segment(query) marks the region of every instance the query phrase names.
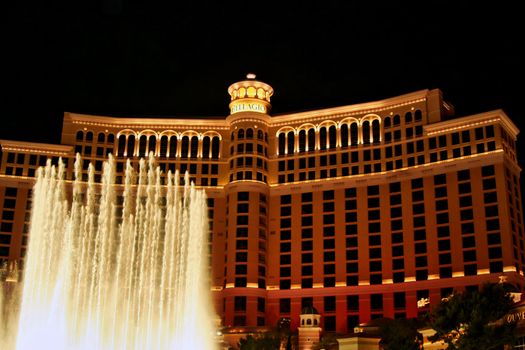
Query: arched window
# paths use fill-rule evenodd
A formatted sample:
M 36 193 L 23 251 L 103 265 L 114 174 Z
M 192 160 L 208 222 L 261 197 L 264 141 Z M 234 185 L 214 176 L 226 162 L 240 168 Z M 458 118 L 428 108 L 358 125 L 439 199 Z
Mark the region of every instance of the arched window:
M 333 125 L 329 127 L 329 148 L 332 149 L 336 148 L 337 144 L 336 127 L 337 126 Z
M 396 126 L 400 125 L 400 116 L 396 114 L 393 118 L 393 125 Z
M 421 109 L 420 111 L 419 109 L 415 111 L 415 121 L 421 121 L 422 119 L 422 114 Z
M 181 149 L 181 158 L 188 158 L 189 142 L 189 138 L 188 136 L 184 136 L 183 138 L 182 136 Z
M 412 121 L 412 113 L 410 112 L 406 112 L 405 117 L 405 123 L 411 123 Z
M 130 157 L 134 156 L 135 154 L 135 136 L 133 135 L 128 135 L 127 140 L 127 156 Z
M 145 135 L 141 135 L 139 141 L 139 152 L 138 156 L 140 157 L 144 157 L 146 153 L 147 140 L 147 136 Z
M 377 119 L 372 122 L 372 131 L 373 143 L 379 143 L 380 141 L 380 128 L 379 119 L 378 121 Z
M 383 123 L 384 128 L 390 128 L 391 124 L 391 118 L 389 117 L 385 117 Z
M 299 152 L 305 152 L 306 150 L 306 132 L 305 130 L 301 130 L 299 133 Z
M 148 150 L 148 154 L 152 152 L 155 156 L 156 152 L 156 136 L 152 135 L 149 138 Z
M 220 141 L 219 137 L 213 137 L 212 140 L 212 159 L 218 159 L 219 157 L 220 145 Z
M 113 143 L 114 141 L 114 134 L 108 134 L 107 139 L 107 143 Z
M 231 141 L 234 141 L 235 138 L 234 133 L 233 131 L 231 134 Z
M 318 323 L 317 319 L 314 319 L 314 325 L 315 327 Z
M 92 141 L 93 139 L 93 132 L 90 131 L 86 133 L 86 141 Z
M 78 131 L 76 134 L 76 140 L 81 141 L 83 140 L 84 136 L 84 135 L 83 131 Z
M 312 320 L 311 319 L 307 319 L 307 325 L 311 325 L 312 324 Z
M 209 158 L 210 148 L 210 138 L 207 136 L 203 138 L 202 145 L 202 158 Z
M 348 125 L 346 124 L 342 124 L 340 129 L 341 141 L 341 146 L 344 147 L 348 147 L 348 136 L 349 138 L 348 129 Z
M 253 139 L 253 129 L 249 128 L 246 131 L 246 138 L 249 139 Z
M 159 153 L 160 157 L 165 157 L 167 156 L 168 148 L 168 137 L 165 135 L 161 137 L 160 142 L 160 148 Z
M 278 137 L 279 142 L 278 145 L 278 151 L 279 155 L 284 155 L 285 153 L 286 142 L 286 138 L 285 133 L 280 133 Z
M 126 142 L 126 135 L 120 135 L 118 141 L 118 156 L 123 157 L 125 152 Z
M 352 146 L 357 145 L 358 145 L 358 127 L 357 123 L 352 123 L 350 126 L 350 143 Z
M 263 131 L 259 129 L 257 133 L 257 137 L 259 140 L 263 140 L 264 136 L 264 135 Z
M 241 140 L 239 139 L 244 139 L 244 129 L 240 129 L 238 132 L 238 139 Z
M 316 129 L 312 128 L 308 130 L 308 151 L 314 151 L 315 149 L 315 145 L 316 137 L 315 130 Z
M 320 140 L 320 146 L 319 144 L 320 150 L 324 150 L 326 149 L 327 137 L 327 132 L 325 127 L 322 127 L 320 130 L 319 134 Z
M 294 144 L 295 142 L 294 133 L 293 131 L 289 131 L 287 135 L 287 145 L 288 149 L 287 150 L 287 154 L 293 154 L 294 152 Z
M 97 142 L 100 143 L 104 143 L 105 141 L 105 134 L 103 133 L 99 133 L 97 138 Z
M 171 136 L 169 142 L 169 157 L 171 158 L 175 158 L 177 155 L 177 146 L 178 140 L 177 136 Z
M 191 158 L 197 158 L 198 150 L 198 138 L 197 136 L 193 136 L 191 139 L 191 155 L 190 153 Z
M 265 142 L 268 142 L 268 133 L 265 132 Z
M 364 121 L 362 124 L 362 130 L 363 144 L 369 144 L 370 142 L 370 122 L 368 121 Z

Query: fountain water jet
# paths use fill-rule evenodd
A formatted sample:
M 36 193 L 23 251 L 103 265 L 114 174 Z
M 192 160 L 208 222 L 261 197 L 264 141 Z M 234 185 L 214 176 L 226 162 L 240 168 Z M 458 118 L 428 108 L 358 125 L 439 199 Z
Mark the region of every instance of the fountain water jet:
M 141 159 L 137 175 L 128 160 L 123 185 L 115 185 L 115 162 L 111 156 L 104 166 L 101 184 L 96 183 L 94 168 L 90 164 L 87 184 L 81 180 L 81 162 L 78 156 L 75 165 L 75 180 L 72 185 L 72 201 L 68 201 L 64 164 L 55 168 L 48 163 L 44 169 L 39 169 L 34 188 L 29 247 L 24 270 L 24 279 L 16 349 L 214 349 L 213 334 L 213 315 L 207 276 L 207 212 L 204 192 L 191 187 L 186 174 L 185 186 L 179 186 L 177 174 L 168 173 L 164 178 L 151 155 L 148 161 Z

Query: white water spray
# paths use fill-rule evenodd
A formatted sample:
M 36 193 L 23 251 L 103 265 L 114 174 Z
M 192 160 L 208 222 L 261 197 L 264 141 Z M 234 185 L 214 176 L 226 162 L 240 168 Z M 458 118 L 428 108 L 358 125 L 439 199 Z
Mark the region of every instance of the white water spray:
M 128 160 L 123 185 L 115 185 L 115 169 L 112 156 L 105 164 L 101 184 L 95 183 L 93 166 L 89 167 L 89 179 L 87 183 L 81 181 L 80 158 L 75 163 L 75 180 L 72 185 L 72 201 L 68 201 L 64 164 L 55 168 L 49 164 L 39 171 L 34 189 L 29 246 L 24 271 L 24 279 L 16 349 L 189 349 L 215 349 L 213 338 L 213 314 L 207 275 L 207 216 L 205 194 L 189 185 L 188 176 L 183 187 L 178 184 L 178 174 L 168 173 L 164 180 L 151 155 L 148 162 L 141 160 L 137 175 Z

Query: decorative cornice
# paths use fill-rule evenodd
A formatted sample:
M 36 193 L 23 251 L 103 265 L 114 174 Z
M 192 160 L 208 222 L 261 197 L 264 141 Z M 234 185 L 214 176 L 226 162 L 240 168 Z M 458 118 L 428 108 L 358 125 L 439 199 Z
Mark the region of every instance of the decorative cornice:
M 452 131 L 475 127 L 488 124 L 500 123 L 513 137 L 516 140 L 517 135 L 519 134 L 519 130 L 517 127 L 504 112 L 503 110 L 500 109 L 464 117 L 457 118 L 432 124 L 428 124 L 423 127 L 427 135 L 430 136 L 439 134 L 448 133 Z
M 66 112 L 64 115 L 64 121 L 68 121 L 74 124 L 86 126 L 93 126 L 115 128 L 121 129 L 132 128 L 157 129 L 185 128 L 200 129 L 204 129 L 229 130 L 229 124 L 223 119 L 187 119 L 173 118 L 169 119 L 157 118 L 123 118 L 89 115 Z
M 331 118 L 335 119 L 344 117 L 376 113 L 425 101 L 430 90 L 426 89 L 415 92 L 391 98 L 378 101 L 318 110 L 276 116 L 272 117 L 271 127 L 287 125 L 293 123 L 301 123 L 314 121 L 322 119 Z
M 43 154 L 64 155 L 71 155 L 73 151 L 74 147 L 69 145 L 61 145 L 41 143 L 18 141 L 4 140 L 0 140 L 0 146 L 4 152 L 5 151 L 26 152 Z

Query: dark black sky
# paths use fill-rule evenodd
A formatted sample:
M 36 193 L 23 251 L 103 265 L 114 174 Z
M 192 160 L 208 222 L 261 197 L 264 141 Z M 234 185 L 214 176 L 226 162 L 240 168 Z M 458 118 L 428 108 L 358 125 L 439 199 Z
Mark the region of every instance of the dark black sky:
M 226 116 L 228 111 L 227 87 L 250 71 L 274 87 L 273 114 L 373 101 L 426 88 L 441 88 L 446 99 L 456 107 L 457 116 L 501 108 L 525 131 L 520 105 L 525 75 L 524 55 L 518 52 L 525 40 L 519 33 L 524 31 L 523 17 L 517 2 L 418 1 L 414 2 L 330 0 L 318 1 L 283 0 L 274 5 L 268 1 L 175 1 L 169 6 L 159 1 L 133 0 L 77 0 L 51 4 L 11 1 L 1 22 L 2 72 L 0 82 L 2 86 L 0 138 L 49 142 L 59 142 L 63 111 L 122 116 Z

